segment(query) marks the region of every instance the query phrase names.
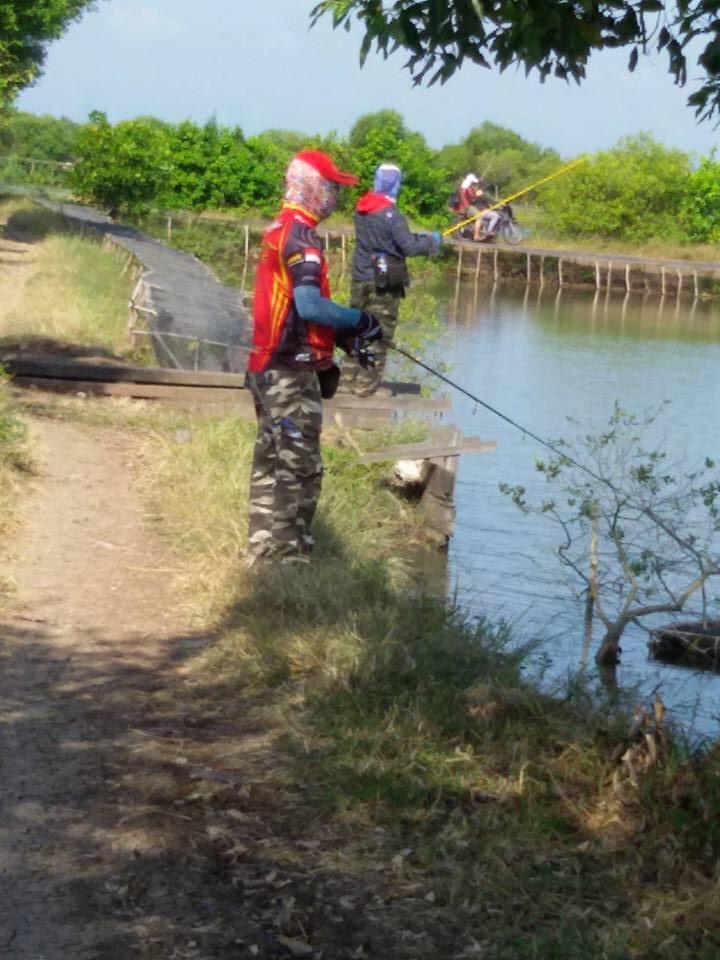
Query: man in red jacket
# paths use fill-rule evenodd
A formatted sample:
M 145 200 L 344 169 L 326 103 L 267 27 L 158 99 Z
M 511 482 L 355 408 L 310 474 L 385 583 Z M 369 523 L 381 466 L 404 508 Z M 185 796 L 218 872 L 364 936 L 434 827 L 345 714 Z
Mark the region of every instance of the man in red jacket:
M 357 176 L 340 171 L 326 153 L 307 149 L 295 155 L 287 170 L 285 199 L 280 212 L 263 236 L 253 302 L 253 341 L 249 357 L 246 384 L 252 393 L 258 422 L 251 477 L 248 540 L 248 563 L 269 559 L 307 561 L 314 542 L 309 529 L 319 500 L 322 472 L 320 437 L 322 422 L 322 398 L 334 395 L 340 372 L 332 360 L 337 331 L 345 349 L 367 363 L 369 358 L 368 344 L 382 338 L 382 329 L 371 313 L 341 306 L 331 300 L 326 261 L 315 227 L 336 208 L 341 186 L 357 184 Z

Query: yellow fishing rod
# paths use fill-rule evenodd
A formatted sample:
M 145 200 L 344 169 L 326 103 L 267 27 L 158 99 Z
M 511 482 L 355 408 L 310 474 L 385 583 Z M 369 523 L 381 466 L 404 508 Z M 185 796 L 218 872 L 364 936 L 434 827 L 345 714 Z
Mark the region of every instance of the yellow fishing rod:
M 586 161 L 588 157 L 581 157 L 564 166 L 553 173 L 546 176 L 526 187 L 502 199 L 475 215 L 448 228 L 442 232 L 442 236 L 445 237 L 467 225 L 490 211 L 497 209 L 543 184 L 555 178 L 568 172 L 580 164 Z

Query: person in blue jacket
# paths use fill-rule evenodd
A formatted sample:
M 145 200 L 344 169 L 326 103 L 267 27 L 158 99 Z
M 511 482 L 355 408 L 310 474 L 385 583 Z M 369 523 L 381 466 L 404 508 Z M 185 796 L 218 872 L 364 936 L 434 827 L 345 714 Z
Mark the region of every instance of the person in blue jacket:
M 406 263 L 407 257 L 436 254 L 442 241 L 439 233 L 413 233 L 409 228 L 405 217 L 398 208 L 397 199 L 402 180 L 401 168 L 391 163 L 382 163 L 376 169 L 372 190 L 361 197 L 357 203 L 354 218 L 356 241 L 352 265 L 351 305 L 374 316 L 382 327 L 385 340 L 373 345 L 374 365 L 364 367 L 351 358 L 343 364 L 342 384 L 358 395 L 366 396 L 375 392 L 380 384 L 385 368 L 387 349 L 386 340 L 392 340 L 398 320 L 400 302 L 410 281 Z

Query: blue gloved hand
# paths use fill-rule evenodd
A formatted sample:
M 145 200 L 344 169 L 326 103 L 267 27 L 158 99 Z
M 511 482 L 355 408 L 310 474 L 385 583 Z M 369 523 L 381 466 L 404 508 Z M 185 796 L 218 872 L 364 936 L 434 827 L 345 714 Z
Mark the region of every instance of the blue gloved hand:
M 342 348 L 348 356 L 357 358 L 358 364 L 365 369 L 375 366 L 375 356 L 369 349 L 369 344 L 383 338 L 383 330 L 378 320 L 370 313 L 362 311 L 356 326 L 343 335 L 337 335 L 336 344 Z
M 443 240 L 442 234 L 438 231 L 434 231 L 430 234 L 435 241 L 438 247 L 442 244 Z

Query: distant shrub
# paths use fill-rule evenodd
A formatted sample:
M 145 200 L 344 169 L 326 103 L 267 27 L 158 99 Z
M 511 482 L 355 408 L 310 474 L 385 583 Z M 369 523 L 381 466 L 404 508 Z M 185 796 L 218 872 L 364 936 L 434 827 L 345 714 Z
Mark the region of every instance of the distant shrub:
M 567 176 L 550 182 L 538 194 L 537 201 L 543 213 L 543 226 L 550 234 L 571 237 L 595 236 L 641 242 L 656 238 L 678 241 L 687 238 L 682 212 L 691 172 L 690 156 L 678 150 L 665 148 L 646 135 L 622 139 L 615 149 L 596 153 Z
M 716 244 L 720 242 L 720 164 L 712 156 L 701 160 L 699 168 L 690 176 L 684 208 L 684 215 L 690 239 L 694 242 Z

